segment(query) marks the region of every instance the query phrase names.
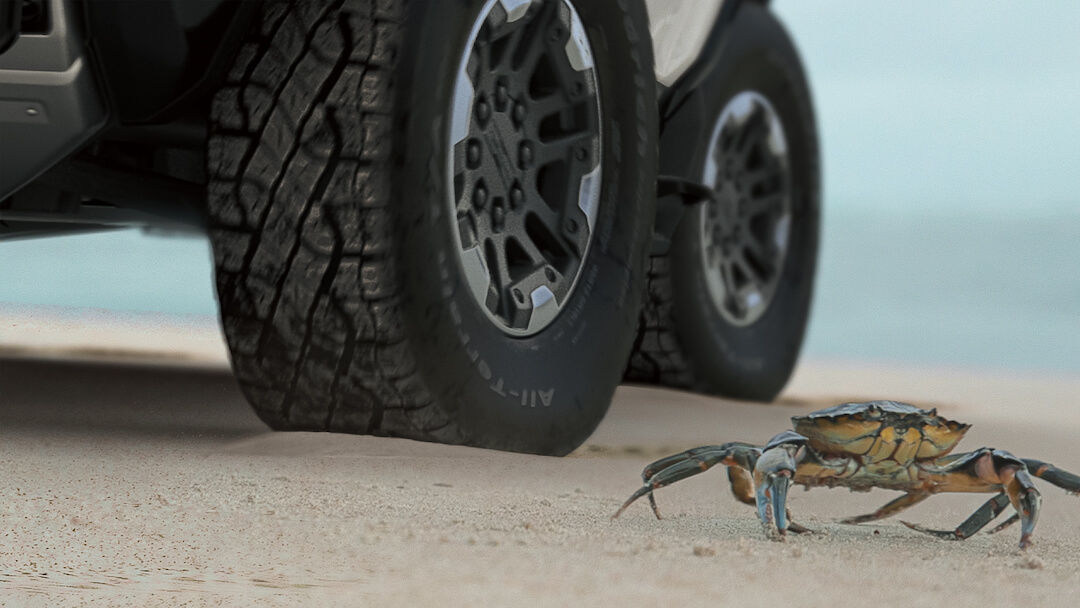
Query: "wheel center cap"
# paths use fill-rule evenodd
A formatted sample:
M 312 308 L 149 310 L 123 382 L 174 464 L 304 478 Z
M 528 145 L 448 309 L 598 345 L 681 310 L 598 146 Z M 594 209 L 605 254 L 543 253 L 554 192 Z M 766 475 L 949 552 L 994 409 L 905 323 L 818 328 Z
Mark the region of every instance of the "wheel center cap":
M 738 194 L 731 182 L 725 181 L 718 190 L 717 195 L 717 200 L 711 204 L 716 205 L 717 209 L 716 218 L 720 229 L 723 234 L 728 235 L 732 233 L 739 220 L 738 198 Z
M 499 112 L 494 115 L 488 127 L 484 133 L 484 140 L 490 152 L 488 157 L 493 159 L 495 168 L 502 186 L 501 195 L 509 192 L 519 171 L 511 163 L 520 156 L 520 147 L 524 143 L 522 137 L 515 128 L 510 119 L 505 113 Z

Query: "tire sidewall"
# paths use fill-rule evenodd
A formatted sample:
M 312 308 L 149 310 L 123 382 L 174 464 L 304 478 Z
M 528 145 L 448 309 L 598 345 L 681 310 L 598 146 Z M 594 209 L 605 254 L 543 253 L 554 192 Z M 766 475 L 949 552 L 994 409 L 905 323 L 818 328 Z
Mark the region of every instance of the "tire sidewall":
M 713 72 L 702 87 L 704 119 L 693 155 L 691 175 L 700 180 L 714 123 L 729 100 L 742 91 L 753 90 L 765 96 L 777 111 L 789 144 L 792 182 L 792 226 L 786 255 L 774 298 L 763 315 L 752 324 L 737 327 L 723 318 L 714 305 L 707 287 L 701 249 L 701 213 L 697 207 L 686 210 L 671 251 L 674 308 L 680 340 L 693 365 L 700 389 L 736 397 L 771 400 L 784 387 L 799 354 L 808 316 L 816 266 L 820 218 L 818 149 L 814 118 L 805 77 L 796 50 L 780 24 L 765 8 L 747 2 L 729 28 L 729 39 Z
M 455 420 L 468 443 L 511 450 L 560 454 L 570 451 L 588 436 L 606 411 L 629 351 L 640 303 L 642 271 L 651 231 L 656 154 L 656 120 L 651 48 L 637 0 L 620 0 L 629 10 L 613 10 L 610 1 L 578 0 L 574 2 L 592 43 L 601 95 L 603 141 L 601 198 L 593 238 L 576 286 L 557 318 L 539 334 L 523 338 L 508 336 L 484 314 L 465 283 L 446 197 L 446 174 L 451 102 L 458 64 L 483 1 L 430 3 L 410 12 L 399 82 L 405 138 L 397 176 L 399 231 L 403 243 L 399 273 L 405 284 L 403 308 L 409 341 L 426 387 L 446 413 Z

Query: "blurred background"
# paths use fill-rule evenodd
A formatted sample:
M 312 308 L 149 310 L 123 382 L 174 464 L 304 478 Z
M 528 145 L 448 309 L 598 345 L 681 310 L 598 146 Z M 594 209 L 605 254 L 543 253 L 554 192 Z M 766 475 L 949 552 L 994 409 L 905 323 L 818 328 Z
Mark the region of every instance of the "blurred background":
M 823 153 L 825 217 L 816 296 L 804 354 L 806 358 L 1067 372 L 1080 372 L 1080 62 L 1080 1 L 1058 0 L 1030 4 L 947 1 L 913 3 L 855 0 L 775 0 L 772 5 L 794 37 L 806 64 L 816 104 Z M 127 231 L 0 244 L 0 303 L 145 311 L 209 317 L 216 314 L 208 243 L 203 237 L 170 238 Z

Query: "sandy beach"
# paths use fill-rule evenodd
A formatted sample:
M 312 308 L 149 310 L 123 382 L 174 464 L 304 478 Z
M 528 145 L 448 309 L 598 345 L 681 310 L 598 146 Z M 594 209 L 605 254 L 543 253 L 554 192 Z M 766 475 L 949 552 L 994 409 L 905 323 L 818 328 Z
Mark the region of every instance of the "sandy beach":
M 90 331 L 83 316 L 65 326 L 55 311 L 0 308 L 0 497 L 0 604 L 7 606 L 162 606 L 675 605 L 920 606 L 1071 606 L 1080 587 L 1080 499 L 1042 482 L 1044 505 L 1032 550 L 1017 552 L 1018 528 L 953 543 L 921 536 L 892 519 L 857 527 L 834 523 L 835 518 L 872 510 L 892 498 L 893 492 L 794 491 L 789 502 L 796 518 L 819 533 L 778 543 L 765 541 L 751 509 L 732 499 L 720 468 L 657 493 L 664 520 L 656 521 L 643 501 L 615 521 L 609 517 L 639 483 L 639 471 L 649 460 L 692 446 L 738 439 L 759 442 L 788 426 L 789 416 L 850 399 L 891 398 L 939 408 L 942 414 L 975 424 L 960 449 L 991 445 L 1080 471 L 1080 377 L 807 361 L 776 405 L 747 404 L 643 387 L 620 387 L 607 419 L 584 446 L 568 458 L 547 458 L 371 437 L 269 432 L 251 413 L 232 380 L 214 325 L 194 319 L 99 315 Z M 951 529 L 987 498 L 980 495 L 944 495 L 911 508 L 903 519 Z

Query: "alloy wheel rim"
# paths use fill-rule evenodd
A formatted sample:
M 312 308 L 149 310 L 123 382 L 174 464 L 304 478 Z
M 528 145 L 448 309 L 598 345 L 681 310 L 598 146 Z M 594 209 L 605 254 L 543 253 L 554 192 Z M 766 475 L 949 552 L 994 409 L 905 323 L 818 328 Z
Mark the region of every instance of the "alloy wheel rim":
M 767 98 L 755 91 L 746 90 L 734 95 L 723 109 L 713 129 L 702 181 L 716 193 L 716 199 L 701 206 L 700 237 L 702 263 L 710 299 L 721 316 L 735 326 L 750 326 L 764 315 L 774 299 L 788 252 L 792 218 L 791 173 L 789 147 L 779 115 Z
M 565 306 L 581 276 L 581 268 L 592 243 L 598 211 L 601 179 L 601 105 L 592 49 L 582 21 L 569 0 L 487 0 L 474 23 L 458 67 L 452 104 L 449 140 L 447 197 L 459 259 L 468 289 L 487 317 L 504 332 L 515 337 L 532 336 L 551 324 Z

